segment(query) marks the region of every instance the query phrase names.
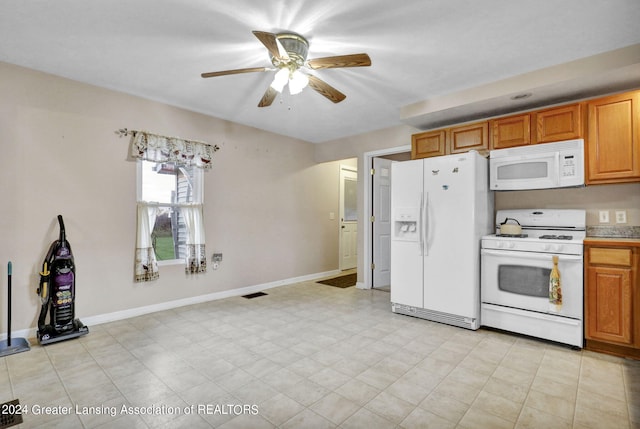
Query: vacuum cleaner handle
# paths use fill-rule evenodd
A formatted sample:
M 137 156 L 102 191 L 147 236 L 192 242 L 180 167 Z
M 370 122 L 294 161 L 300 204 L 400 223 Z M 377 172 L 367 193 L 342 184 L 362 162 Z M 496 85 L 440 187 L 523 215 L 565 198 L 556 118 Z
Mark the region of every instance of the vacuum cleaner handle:
M 66 233 L 64 225 L 64 223 L 62 215 L 58 215 L 57 218 L 59 223 L 60 229 L 59 242 L 62 244 L 66 242 Z

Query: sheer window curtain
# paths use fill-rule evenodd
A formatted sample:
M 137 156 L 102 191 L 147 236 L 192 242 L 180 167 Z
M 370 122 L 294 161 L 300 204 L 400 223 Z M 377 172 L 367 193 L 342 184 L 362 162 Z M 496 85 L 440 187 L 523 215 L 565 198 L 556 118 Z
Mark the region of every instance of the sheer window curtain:
M 159 277 L 158 268 L 151 235 L 156 219 L 157 211 L 157 207 L 142 204 L 138 204 L 137 211 L 137 229 L 136 240 L 135 263 L 135 282 L 142 282 L 154 280 Z
M 192 274 L 206 272 L 207 266 L 205 243 L 205 236 L 202 205 L 181 207 L 187 231 L 186 248 L 186 260 L 185 273 Z
M 211 169 L 214 153 L 220 149 L 217 145 L 212 145 L 203 142 L 149 133 L 145 131 L 129 130 L 125 128 L 115 131 L 120 137 L 131 135 L 129 153 L 130 159 L 157 162 L 173 162 L 179 165 L 194 166 L 204 170 Z M 136 250 L 135 259 L 135 281 L 141 282 L 159 279 L 158 267 L 151 235 L 154 227 L 157 213 L 157 207 L 139 202 L 137 216 Z M 205 240 L 202 204 L 191 206 L 186 206 L 179 208 L 183 212 L 187 231 L 186 273 L 201 273 L 206 272 L 206 261 Z

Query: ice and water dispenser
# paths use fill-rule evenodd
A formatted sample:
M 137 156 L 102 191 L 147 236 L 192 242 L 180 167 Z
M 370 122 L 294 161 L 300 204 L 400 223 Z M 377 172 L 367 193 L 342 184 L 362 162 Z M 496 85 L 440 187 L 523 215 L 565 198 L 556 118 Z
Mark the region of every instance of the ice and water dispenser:
M 394 226 L 394 240 L 413 241 L 419 241 L 419 209 L 415 208 L 398 208 L 395 213 Z

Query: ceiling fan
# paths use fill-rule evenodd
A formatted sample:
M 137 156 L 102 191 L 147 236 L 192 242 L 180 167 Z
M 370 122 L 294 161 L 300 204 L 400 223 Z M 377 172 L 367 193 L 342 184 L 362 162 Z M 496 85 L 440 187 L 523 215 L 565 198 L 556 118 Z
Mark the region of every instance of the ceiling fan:
M 261 67 L 248 68 L 202 73 L 201 77 L 206 78 L 226 75 L 257 72 L 277 71 L 271 84 L 267 89 L 257 107 L 270 106 L 277 95 L 288 84 L 289 92 L 293 95 L 302 91 L 307 85 L 334 103 L 338 103 L 346 98 L 344 94 L 317 77 L 301 70 L 306 69 L 314 70 L 326 68 L 337 68 L 371 66 L 370 57 L 365 53 L 327 57 L 307 60 L 307 55 L 309 43 L 303 36 L 290 32 L 276 34 L 260 31 L 253 31 L 253 33 L 269 51 L 271 62 L 275 68 Z

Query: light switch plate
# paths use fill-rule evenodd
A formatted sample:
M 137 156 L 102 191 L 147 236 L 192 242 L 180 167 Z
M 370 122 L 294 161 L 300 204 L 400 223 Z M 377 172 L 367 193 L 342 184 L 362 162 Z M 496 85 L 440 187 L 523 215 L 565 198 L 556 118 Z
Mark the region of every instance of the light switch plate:
M 599 222 L 602 223 L 609 223 L 609 211 L 604 210 L 600 210 L 602 211 L 599 211 Z
M 616 209 L 615 214 L 616 223 L 627 223 L 627 219 L 626 212 L 625 210 L 617 210 Z

